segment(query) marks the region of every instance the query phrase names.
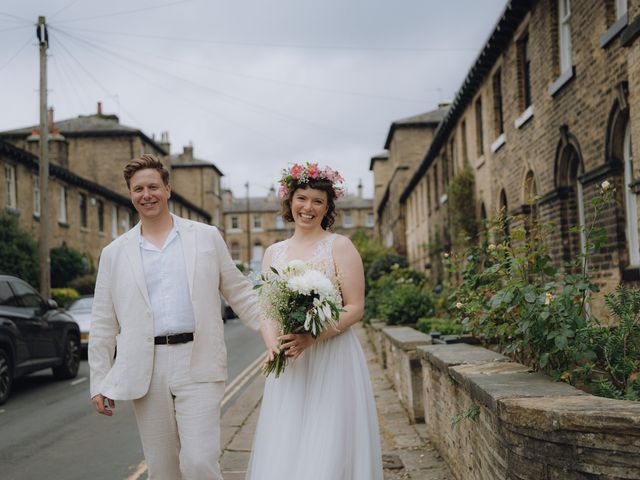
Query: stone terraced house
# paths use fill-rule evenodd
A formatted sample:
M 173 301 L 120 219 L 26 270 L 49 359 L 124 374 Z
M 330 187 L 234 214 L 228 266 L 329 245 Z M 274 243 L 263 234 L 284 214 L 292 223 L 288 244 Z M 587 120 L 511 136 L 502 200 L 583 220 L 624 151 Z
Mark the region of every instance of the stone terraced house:
M 639 0 L 598 1 L 584 0 L 511 0 L 507 5 L 422 155 L 421 161 L 399 196 L 405 221 L 403 245 L 413 267 L 425 271 L 435 283 L 445 276 L 440 256 L 451 248 L 453 234 L 447 196 L 447 182 L 466 165 L 471 169 L 475 178 L 475 211 L 477 220 L 496 218 L 501 210 L 524 221 L 532 217 L 555 226 L 548 240 L 553 259 L 559 264 L 576 257 L 584 248 L 584 238 L 571 228 L 585 224 L 591 200 L 599 191 L 603 182 L 608 180 L 616 189 L 616 204 L 607 208 L 600 219 L 607 232 L 608 243 L 591 260 L 596 280 L 607 292 L 620 282 L 637 282 L 640 278 L 640 256 L 637 197 L 640 190 L 640 167 L 633 160 L 632 138 L 640 138 L 640 7 Z

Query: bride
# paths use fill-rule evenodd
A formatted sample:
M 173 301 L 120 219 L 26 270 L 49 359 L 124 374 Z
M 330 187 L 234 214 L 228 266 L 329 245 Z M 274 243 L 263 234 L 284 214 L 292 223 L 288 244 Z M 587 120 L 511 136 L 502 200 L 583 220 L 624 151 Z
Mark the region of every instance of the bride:
M 344 310 L 335 329 L 330 328 L 314 339 L 310 334 L 292 334 L 278 337 L 288 358 L 286 370 L 277 378 L 272 375 L 267 378 L 247 475 L 247 480 L 383 480 L 377 415 L 365 358 L 356 336 L 350 328 L 362 318 L 364 306 L 364 276 L 361 258 L 349 238 L 328 231 L 335 219 L 335 199 L 342 194 L 342 176 L 328 167 L 321 169 L 315 164 L 295 165 L 283 172 L 279 191 L 284 219 L 295 224 L 293 237 L 269 247 L 263 256 L 263 272 L 273 266 L 279 270 L 293 259 L 302 260 L 309 266 L 322 271 L 340 288 Z

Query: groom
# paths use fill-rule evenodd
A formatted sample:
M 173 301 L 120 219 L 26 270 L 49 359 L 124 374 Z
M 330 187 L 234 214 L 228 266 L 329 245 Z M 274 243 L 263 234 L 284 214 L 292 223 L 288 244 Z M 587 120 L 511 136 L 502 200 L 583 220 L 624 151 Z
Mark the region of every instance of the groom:
M 168 202 L 170 196 L 169 173 L 161 162 L 152 155 L 144 155 L 125 166 L 124 173 L 131 200 L 140 217 L 140 223 L 104 248 L 100 259 L 93 306 L 89 351 L 91 401 L 100 414 L 111 416 L 116 400 L 132 400 L 150 479 L 222 479 L 218 462 L 220 447 L 219 415 L 227 376 L 226 355 L 219 291 L 223 294 L 243 322 L 256 330 L 260 326 L 258 305 L 250 283 L 236 267 L 218 230 L 214 227 L 180 218 L 169 213 Z

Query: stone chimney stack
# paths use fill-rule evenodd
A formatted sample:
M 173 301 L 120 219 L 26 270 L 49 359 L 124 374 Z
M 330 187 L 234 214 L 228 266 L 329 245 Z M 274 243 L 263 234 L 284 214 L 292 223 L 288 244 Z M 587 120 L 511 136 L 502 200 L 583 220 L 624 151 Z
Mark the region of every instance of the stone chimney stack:
M 97 114 L 98 116 L 102 116 L 103 115 L 102 108 L 102 102 L 97 102 Z
M 225 189 L 224 188 L 222 197 L 223 205 L 231 205 L 231 204 L 233 200 L 233 194 L 231 189 Z
M 359 181 L 357 189 L 357 194 L 358 198 L 362 199 L 363 197 L 363 188 L 362 181 L 360 178 Z
M 191 142 L 190 142 L 188 146 L 184 146 L 183 149 L 183 153 L 180 157 L 181 161 L 184 163 L 190 163 L 194 161 L 193 150 L 193 146 Z
M 49 134 L 48 138 L 49 142 L 49 162 L 60 165 L 64 167 L 68 167 L 68 143 L 66 139 L 55 126 L 54 119 L 54 110 L 51 106 L 47 112 L 47 119 Z M 37 156 L 41 153 L 39 147 L 40 141 L 40 132 L 38 128 L 33 128 L 31 135 L 27 139 L 27 150 Z
M 165 132 L 161 132 L 160 146 L 168 153 L 166 154 L 170 154 L 170 146 L 169 135 L 168 131 L 163 131 Z

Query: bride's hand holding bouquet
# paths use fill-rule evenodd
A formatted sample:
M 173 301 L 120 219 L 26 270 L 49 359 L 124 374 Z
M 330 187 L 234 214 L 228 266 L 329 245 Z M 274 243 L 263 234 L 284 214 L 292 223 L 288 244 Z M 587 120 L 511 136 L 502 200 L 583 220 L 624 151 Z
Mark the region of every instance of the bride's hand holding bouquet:
M 334 285 L 324 273 L 308 267 L 305 263 L 299 260 L 293 260 L 280 272 L 273 267 L 267 272 L 262 274 L 259 282 L 254 288 L 258 289 L 268 318 L 276 322 L 285 340 L 280 346 L 280 351 L 273 360 L 266 362 L 263 371 L 266 376 L 273 372 L 276 378 L 283 372 L 287 363 L 287 355 L 297 358 L 298 353 L 290 340 L 294 334 L 308 334 L 314 339 L 330 326 L 336 329 L 340 313 L 343 311 L 339 293 Z

